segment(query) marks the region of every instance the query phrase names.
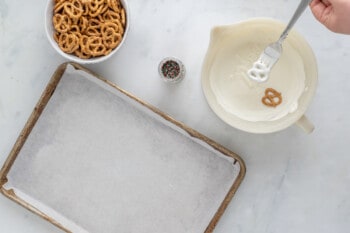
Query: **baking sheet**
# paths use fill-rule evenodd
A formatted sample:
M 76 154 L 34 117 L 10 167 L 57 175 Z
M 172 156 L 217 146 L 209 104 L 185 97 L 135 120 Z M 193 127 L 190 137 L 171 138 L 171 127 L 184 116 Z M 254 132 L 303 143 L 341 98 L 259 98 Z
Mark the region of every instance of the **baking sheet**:
M 109 82 L 98 77 L 79 65 L 67 62 L 59 67 L 52 78 L 16 143 L 0 173 L 1 189 L 3 194 L 68 232 L 110 233 L 115 232 L 163 232 L 171 233 L 186 232 L 211 232 L 242 181 L 245 171 L 244 163 L 239 156 L 179 122 Z

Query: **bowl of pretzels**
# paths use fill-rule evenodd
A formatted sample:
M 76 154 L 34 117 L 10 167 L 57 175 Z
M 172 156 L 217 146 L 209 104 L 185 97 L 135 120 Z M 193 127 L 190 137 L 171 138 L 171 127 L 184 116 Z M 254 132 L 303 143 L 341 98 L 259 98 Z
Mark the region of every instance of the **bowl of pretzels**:
M 128 32 L 129 24 L 129 13 L 127 4 L 125 0 L 48 0 L 46 11 L 46 34 L 51 44 L 57 52 L 65 58 L 72 61 L 83 64 L 88 64 L 102 62 L 109 58 L 119 50 L 123 43 Z

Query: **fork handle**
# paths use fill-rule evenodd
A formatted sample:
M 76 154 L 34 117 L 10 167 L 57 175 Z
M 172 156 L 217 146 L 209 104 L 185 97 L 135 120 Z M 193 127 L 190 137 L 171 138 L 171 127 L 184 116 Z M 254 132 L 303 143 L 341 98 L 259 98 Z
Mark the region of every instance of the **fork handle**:
M 312 0 L 301 0 L 301 1 L 293 16 L 289 22 L 285 29 L 281 35 L 278 41 L 280 43 L 282 43 L 285 38 L 287 37 L 290 30 L 294 25 L 304 11 Z

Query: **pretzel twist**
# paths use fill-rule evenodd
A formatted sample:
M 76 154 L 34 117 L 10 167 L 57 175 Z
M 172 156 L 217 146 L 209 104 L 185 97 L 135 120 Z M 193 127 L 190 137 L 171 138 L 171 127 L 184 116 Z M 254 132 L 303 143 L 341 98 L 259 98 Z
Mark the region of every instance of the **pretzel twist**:
M 83 12 L 83 7 L 81 2 L 79 1 L 81 0 L 72 0 L 72 2 L 66 2 L 64 5 L 64 10 L 67 15 L 73 19 L 75 19 L 77 20 L 82 16 Z
M 90 37 L 87 42 L 87 44 L 86 51 L 93 56 L 99 56 L 104 55 L 104 54 L 106 51 L 106 47 L 104 45 L 101 37 Z
M 67 53 L 72 53 L 76 50 L 78 49 L 79 45 L 79 40 L 76 34 L 70 33 L 64 33 L 59 36 L 58 41 L 59 41 L 58 44 L 62 51 L 66 52 Z
M 270 107 L 276 107 L 282 103 L 282 97 L 281 93 L 272 88 L 267 88 L 265 91 L 265 95 L 262 99 L 262 103 L 267 106 Z
M 57 13 L 58 14 L 54 14 L 53 18 L 53 22 L 54 28 L 57 32 L 63 33 L 67 32 L 70 28 L 72 23 L 71 19 L 66 15 L 64 15 Z

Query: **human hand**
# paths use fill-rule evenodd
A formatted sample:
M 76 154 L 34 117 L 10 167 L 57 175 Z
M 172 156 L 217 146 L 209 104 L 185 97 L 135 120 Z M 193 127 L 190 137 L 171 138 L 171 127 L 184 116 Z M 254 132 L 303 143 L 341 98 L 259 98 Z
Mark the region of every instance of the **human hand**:
M 310 4 L 310 8 L 316 19 L 324 25 L 330 30 L 337 33 L 350 34 L 350 0 L 313 0 Z

